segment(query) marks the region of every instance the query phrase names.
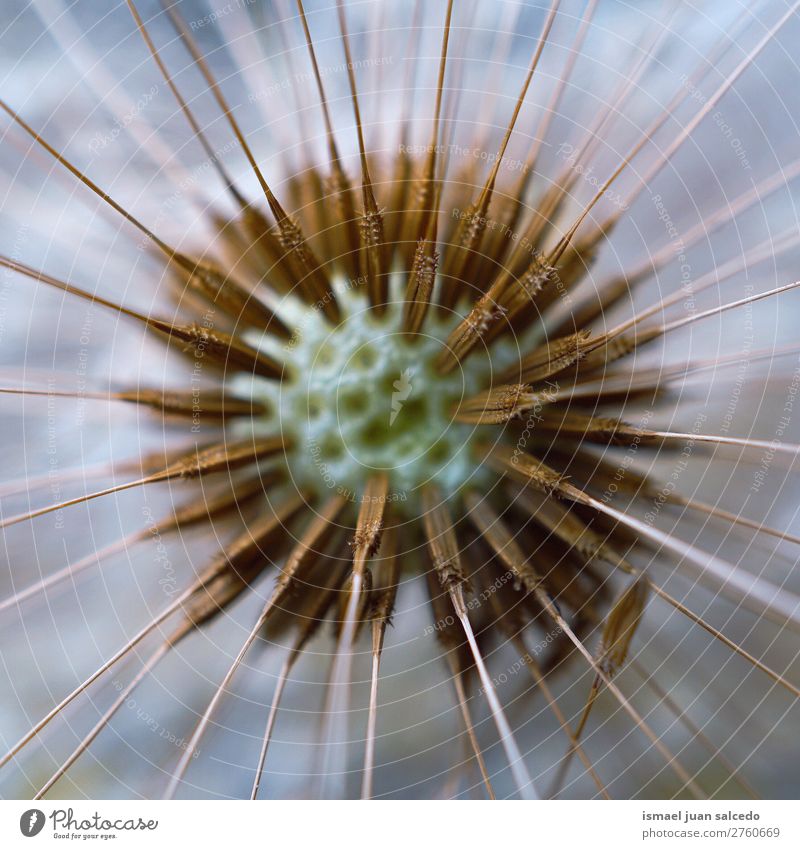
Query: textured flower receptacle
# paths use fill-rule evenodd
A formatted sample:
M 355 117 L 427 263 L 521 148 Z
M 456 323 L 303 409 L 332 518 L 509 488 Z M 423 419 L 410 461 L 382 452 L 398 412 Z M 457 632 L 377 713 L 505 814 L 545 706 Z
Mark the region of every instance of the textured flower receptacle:
M 445 376 L 435 367 L 450 333 L 464 316 L 445 310 L 432 314 L 423 333 L 408 334 L 401 331 L 403 300 L 392 300 L 380 314 L 370 307 L 362 287 L 353 287 L 341 281 L 335 288 L 343 321 L 334 327 L 320 309 L 293 301 L 285 306 L 293 332 L 291 340 L 280 347 L 271 336 L 249 340 L 271 354 L 281 353 L 287 365 L 287 377 L 281 384 L 257 378 L 246 390 L 237 382 L 233 388 L 266 400 L 270 412 L 254 426 L 259 434 L 280 431 L 290 444 L 285 460 L 295 485 L 322 495 L 331 491 L 357 496 L 369 472 L 386 471 L 390 477 L 390 497 L 416 511 L 418 488 L 434 481 L 447 493 L 455 493 L 468 483 L 480 485 L 487 474 L 471 454 L 479 435 L 475 426 L 454 420 L 453 409 L 491 379 L 492 372 L 514 361 L 513 344 L 503 339 L 491 354 L 481 351 Z

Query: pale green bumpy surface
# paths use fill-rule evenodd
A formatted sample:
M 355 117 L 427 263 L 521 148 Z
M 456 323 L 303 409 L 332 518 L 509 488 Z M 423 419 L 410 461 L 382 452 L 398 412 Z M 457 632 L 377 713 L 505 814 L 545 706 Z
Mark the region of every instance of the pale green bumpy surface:
M 258 435 L 279 433 L 292 443 L 285 459 L 293 484 L 322 496 L 336 492 L 358 498 L 370 473 L 386 470 L 390 478 L 390 500 L 415 506 L 420 486 L 434 480 L 448 496 L 468 484 L 480 486 L 487 480 L 471 449 L 476 441 L 494 437 L 493 429 L 454 422 L 451 411 L 457 402 L 498 381 L 498 372 L 518 360 L 517 340 L 503 338 L 488 351 L 477 350 L 449 375 L 438 375 L 433 364 L 461 315 L 431 308 L 421 334 L 411 337 L 399 332 L 403 304 L 395 298 L 380 317 L 369 308 L 363 288 L 347 288 L 340 283 L 335 289 L 343 317 L 339 327 L 332 327 L 320 310 L 286 299 L 278 310 L 294 334 L 289 342 L 278 342 L 272 337 L 248 337 L 248 341 L 287 363 L 288 377 L 282 382 L 237 377 L 233 390 L 267 402 L 270 411 L 255 424 Z

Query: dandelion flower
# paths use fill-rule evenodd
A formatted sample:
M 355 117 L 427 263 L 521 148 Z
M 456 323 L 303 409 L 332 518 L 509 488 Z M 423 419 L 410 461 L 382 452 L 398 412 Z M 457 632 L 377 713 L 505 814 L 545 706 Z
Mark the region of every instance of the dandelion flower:
M 797 2 L 733 9 L 726 4 L 625 7 L 600 0 L 538 3 L 241 2 L 223 6 L 133 0 L 106 12 L 89 3 L 31 0 L 7 26 L 3 92 L 2 399 L 6 432 L 2 489 L 4 718 L 0 781 L 8 795 L 194 797 L 729 797 L 791 794 L 772 766 L 796 757 L 798 592 L 793 521 L 798 348 L 784 330 L 800 284 L 789 262 L 800 246 L 791 198 L 800 166 L 790 158 L 794 93 L 775 86 L 797 72 L 781 46 L 797 27 Z

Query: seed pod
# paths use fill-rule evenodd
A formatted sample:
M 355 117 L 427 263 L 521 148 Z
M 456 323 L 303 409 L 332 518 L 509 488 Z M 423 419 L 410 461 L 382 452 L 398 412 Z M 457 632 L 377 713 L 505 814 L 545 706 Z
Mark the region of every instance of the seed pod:
M 641 574 L 625 588 L 614 603 L 605 620 L 598 656 L 598 662 L 605 673 L 611 678 L 624 664 L 629 651 L 630 645 L 640 621 L 648 599 L 649 591 L 647 579 Z

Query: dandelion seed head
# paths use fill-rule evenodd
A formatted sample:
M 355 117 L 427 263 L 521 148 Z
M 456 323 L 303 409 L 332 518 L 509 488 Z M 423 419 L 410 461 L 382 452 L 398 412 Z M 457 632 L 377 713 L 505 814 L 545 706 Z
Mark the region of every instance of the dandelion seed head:
M 719 428 L 711 391 L 729 386 L 737 348 L 698 361 L 694 342 L 720 347 L 719 325 L 742 311 L 751 330 L 757 303 L 795 304 L 800 281 L 754 271 L 800 247 L 792 224 L 755 245 L 696 272 L 688 259 L 727 226 L 745 243 L 753 232 L 738 222 L 800 173 L 798 161 L 756 180 L 719 171 L 734 187 L 717 207 L 691 184 L 698 224 L 688 228 L 668 189 L 675 163 L 711 123 L 714 155 L 727 145 L 743 173 L 752 165 L 725 109 L 752 65 L 793 20 L 784 7 L 751 30 L 746 10 L 731 22 L 719 13 L 717 40 L 695 44 L 681 3 L 614 32 L 596 19 L 612 12 L 601 2 L 505 3 L 498 22 L 488 4 L 416 3 L 413 20 L 391 31 L 392 4 L 237 6 L 193 16 L 193 3 L 163 4 L 163 11 L 129 0 L 123 15 L 133 81 L 159 80 L 138 102 L 123 93 L 100 101 L 116 122 L 113 132 L 90 136 L 88 158 L 58 128 L 92 122 L 77 97 L 52 120 L 30 108 L 15 88 L 0 93 L 12 168 L 20 157 L 37 192 L 68 188 L 48 250 L 15 244 L 0 257 L 4 280 L 32 290 L 31 321 L 55 322 L 80 342 L 76 375 L 53 352 L 50 375 L 25 340 L 0 401 L 22 401 L 25 426 L 47 438 L 46 472 L 5 482 L 0 527 L 12 551 L 29 529 L 69 528 L 55 562 L 14 566 L 0 616 L 20 611 L 23 637 L 41 629 L 43 602 L 69 586 L 101 660 L 85 666 L 71 645 L 60 656 L 76 674 L 43 709 L 30 711 L 0 761 L 0 782 L 93 697 L 104 714 L 58 758 L 17 781 L 39 797 L 86 779 L 86 765 L 118 721 L 175 658 L 200 657 L 168 680 L 176 708 L 147 714 L 160 741 L 150 795 L 301 793 L 310 797 L 397 795 L 562 796 L 755 794 L 743 774 L 750 753 L 729 751 L 718 728 L 698 728 L 679 698 L 699 674 L 710 705 L 729 665 L 744 672 L 725 705 L 735 719 L 756 678 L 780 707 L 798 697 L 792 641 L 800 629 L 800 590 L 786 550 L 800 539 L 745 503 L 722 509 L 744 469 L 755 495 L 770 481 L 781 491 L 800 449 L 791 439 L 798 373 L 784 370 L 768 423 L 735 415 L 745 380 L 735 384 Z M 59 468 L 58 404 L 80 403 L 79 458 L 70 469 Z M 288 703 L 296 712 L 298 763 L 274 767 Z M 86 42 L 75 54 L 96 95 L 115 75 L 100 64 Z M 98 578 L 108 582 L 113 627 L 85 600 Z M 133 197 L 138 168 L 124 158 L 129 136 L 153 173 Z M 71 243 L 79 203 L 97 204 L 83 240 Z M 85 553 L 86 539 L 111 526 L 131 528 Z M 96 328 L 109 326 L 110 340 L 86 367 Z M 118 457 L 132 410 L 135 456 Z M 692 48 L 678 53 L 681 77 L 670 71 L 672 35 Z M 378 44 L 408 61 L 365 61 Z M 107 436 L 85 438 L 84 423 L 106 423 Z M 711 371 L 698 400 L 686 383 Z M 87 463 L 88 448 L 107 449 L 108 462 Z M 36 0 L 56 20 L 61 0 Z M 2 310 L 2 335 L 22 339 Z M 771 368 L 783 355 L 768 348 L 759 355 Z M 293 686 L 319 679 L 312 698 Z M 756 750 L 770 735 L 749 726 Z M 727 478 L 721 497 L 699 495 Z M 446 769 L 428 759 L 447 749 Z M 750 368 L 752 338 L 739 352 Z M 114 675 L 112 701 L 100 688 Z M 632 231 L 642 252 L 629 258 Z

